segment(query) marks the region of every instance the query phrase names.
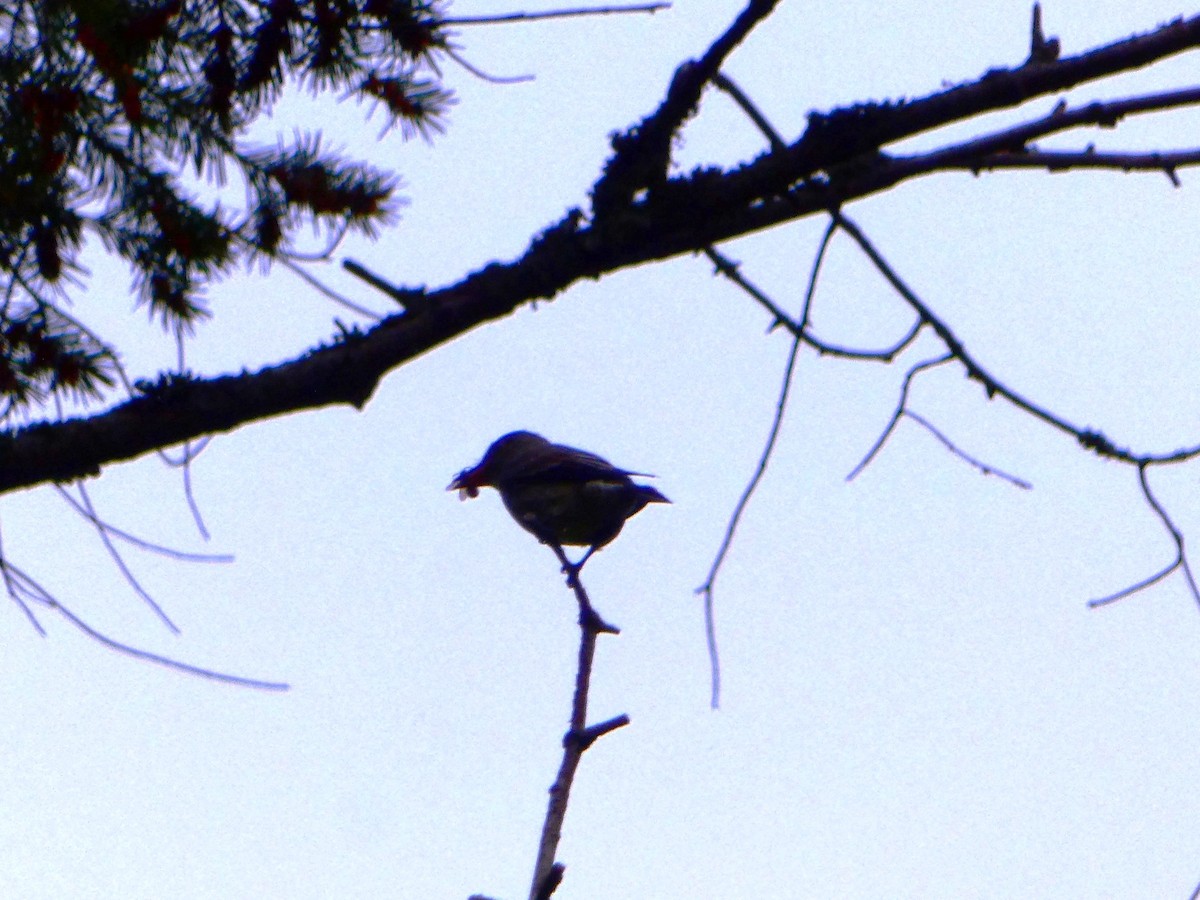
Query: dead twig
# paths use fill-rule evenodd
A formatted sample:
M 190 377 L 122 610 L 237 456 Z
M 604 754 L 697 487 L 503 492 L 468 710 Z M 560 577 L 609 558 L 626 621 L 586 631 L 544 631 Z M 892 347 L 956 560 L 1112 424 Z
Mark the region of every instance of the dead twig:
M 1194 600 L 1200 605 L 1200 593 L 1185 552 L 1185 543 L 1183 535 L 1163 506 L 1150 489 L 1147 476 L 1147 472 L 1150 462 L 1143 462 L 1138 465 L 1138 479 L 1144 498 L 1171 537 L 1176 547 L 1176 558 L 1168 565 L 1156 573 L 1116 593 L 1089 601 L 1088 606 L 1092 608 L 1106 605 L 1137 593 L 1157 583 L 1178 569 L 1184 573 L 1186 582 Z
M 706 581 L 695 590 L 704 600 L 706 640 L 710 659 L 711 688 L 710 704 L 713 709 L 719 708 L 720 686 L 720 666 L 714 614 L 714 590 L 717 577 L 727 555 L 742 516 L 765 474 L 781 429 L 801 345 L 801 338 L 807 325 L 822 263 L 836 227 L 831 223 L 825 233 L 814 259 L 802 308 L 789 353 L 770 431 L 754 473 L 743 492 L 729 520 L 724 537 L 711 566 Z M 727 272 L 732 266 L 712 248 L 706 248 L 706 253 L 714 263 L 723 262 Z M 736 281 L 744 290 L 746 283 Z

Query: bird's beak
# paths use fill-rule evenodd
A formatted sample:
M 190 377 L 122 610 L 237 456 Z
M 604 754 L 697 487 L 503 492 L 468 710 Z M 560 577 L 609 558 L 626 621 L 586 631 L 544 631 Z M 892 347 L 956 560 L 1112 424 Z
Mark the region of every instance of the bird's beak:
M 477 497 L 479 493 L 479 488 L 472 478 L 475 473 L 474 469 L 463 469 L 452 481 L 448 486 L 446 490 L 457 490 L 459 493 L 459 499 L 464 500 Z

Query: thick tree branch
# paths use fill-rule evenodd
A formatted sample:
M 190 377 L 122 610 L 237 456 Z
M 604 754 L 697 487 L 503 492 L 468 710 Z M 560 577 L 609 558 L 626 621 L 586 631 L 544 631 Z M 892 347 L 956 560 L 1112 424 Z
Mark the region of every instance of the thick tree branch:
M 1078 85 L 1147 66 L 1200 45 L 1200 15 L 1174 21 L 1151 32 L 1056 61 L 1029 63 L 1012 69 L 994 68 L 978 79 L 916 100 L 860 104 L 826 113 L 811 113 L 805 134 L 784 153 L 768 152 L 723 180 L 722 189 L 730 201 L 750 202 L 775 195 L 780 182 L 795 183 L 821 171 L 829 171 L 895 142 L 993 111 L 1015 107 L 1039 96 L 1051 95 Z
M 1200 87 L 1185 90 L 1128 98 L 1107 102 L 1093 102 L 1073 110 L 1061 103 L 1048 114 L 1035 120 L 978 138 L 930 152 L 907 157 L 890 156 L 868 166 L 872 178 L 878 182 L 877 190 L 922 174 L 954 168 L 964 168 L 977 172 L 983 169 L 1038 165 L 1035 160 L 1048 169 L 1061 169 L 1073 165 L 1083 165 L 1080 156 L 1091 160 L 1090 167 L 1097 167 L 1104 161 L 1113 169 L 1151 168 L 1160 169 L 1196 164 L 1198 155 L 1195 150 L 1169 154 L 1097 154 L 1092 150 L 1065 155 L 1034 150 L 1029 143 L 1035 139 L 1085 126 L 1114 127 L 1120 119 L 1133 115 L 1200 105 Z
M 700 250 L 709 245 L 826 210 L 919 174 L 874 151 L 886 143 L 1089 80 L 1137 68 L 1200 44 L 1200 15 L 1078 56 L 989 72 L 977 81 L 913 102 L 859 106 L 811 116 L 806 134 L 797 142 L 733 171 L 707 170 L 667 181 L 661 188 L 588 225 L 577 209 L 539 236 L 516 262 L 490 265 L 454 284 L 424 294 L 427 302 L 361 332 L 352 331 L 297 358 L 253 372 L 208 378 L 166 377 L 155 385 L 139 385 L 139 395 L 105 412 L 0 433 L 0 492 L 97 475 L 103 466 L 208 435 L 226 432 L 257 420 L 335 404 L 365 405 L 383 376 L 412 359 L 480 325 L 504 316 L 531 300 L 552 298 L 579 280 L 594 279 L 627 267 Z M 679 103 L 663 101 L 661 121 L 674 123 L 716 73 L 707 71 L 708 62 L 719 63 L 774 4 L 754 1 L 703 58 L 698 80 L 673 84 Z M 1133 462 L 1145 457 L 1098 444 L 1099 451 Z M 1012 139 L 1011 133 L 997 132 L 993 141 Z M 1093 122 L 1104 119 L 1090 107 Z M 1188 449 L 1165 460 L 1192 454 Z M 995 158 L 979 157 L 981 167 Z
M 666 181 L 672 142 L 684 122 L 694 114 L 704 88 L 718 73 L 725 60 L 748 35 L 753 28 L 771 14 L 780 0 L 749 0 L 747 6 L 730 27 L 714 42 L 700 59 L 687 61 L 677 69 L 663 101 L 657 109 L 635 126 L 613 137 L 612 143 L 614 154 L 605 166 L 604 173 L 592 189 L 593 209 L 597 217 L 625 208 L 641 189 L 659 186 Z

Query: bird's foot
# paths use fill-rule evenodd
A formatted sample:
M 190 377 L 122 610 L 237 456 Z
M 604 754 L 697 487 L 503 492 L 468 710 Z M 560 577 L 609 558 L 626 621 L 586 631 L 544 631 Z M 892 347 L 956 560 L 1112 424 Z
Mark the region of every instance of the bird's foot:
M 568 561 L 561 567 L 561 572 L 566 575 L 566 583 L 568 587 L 573 589 L 579 586 L 579 574 L 583 564 L 575 564 Z
M 579 585 L 579 574 L 584 566 L 596 549 L 595 547 L 591 547 L 577 563 L 572 563 L 560 550 L 560 559 L 563 561 L 562 572 L 567 575 L 567 585 L 573 589 Z

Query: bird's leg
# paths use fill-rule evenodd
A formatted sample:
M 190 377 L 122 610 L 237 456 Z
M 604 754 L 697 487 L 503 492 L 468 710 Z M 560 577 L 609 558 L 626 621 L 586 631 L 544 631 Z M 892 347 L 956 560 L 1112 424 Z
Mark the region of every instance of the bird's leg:
M 578 572 L 576 565 L 572 563 L 566 555 L 562 546 L 554 540 L 545 539 L 541 542 L 548 545 L 555 554 L 561 564 L 561 571 L 569 576 L 568 581 L 570 581 L 570 577 Z
M 576 572 L 580 571 L 591 556 L 598 548 L 594 545 L 588 549 L 580 560 L 575 566 Z
M 567 577 L 566 580 L 567 586 L 573 589 L 578 586 L 579 565 L 569 563 L 562 568 Z
M 567 582 L 568 586 L 574 588 L 578 583 L 578 576 L 587 561 L 597 548 L 594 545 L 587 550 L 582 558 L 576 563 L 572 563 L 565 558 L 565 553 L 560 554 L 560 558 L 564 560 L 563 572 L 567 575 Z
M 568 562 L 563 566 L 563 571 L 567 576 L 567 585 L 573 588 L 578 585 L 578 577 L 583 567 L 595 548 L 591 548 L 578 563 L 573 563 Z
M 579 572 L 595 548 L 590 549 L 578 563 L 572 563 L 567 557 L 561 545 L 555 542 L 547 541 L 562 565 L 562 570 L 567 576 L 567 585 L 575 594 L 580 606 L 580 624 L 592 631 L 619 634 L 619 629 L 606 622 L 593 608 L 585 590 L 579 580 Z
M 561 570 L 567 577 L 567 585 L 572 588 L 577 585 L 579 573 L 596 548 L 592 546 L 577 563 L 572 563 L 566 555 L 562 546 L 555 541 L 546 538 L 543 542 L 549 545 L 562 564 Z

